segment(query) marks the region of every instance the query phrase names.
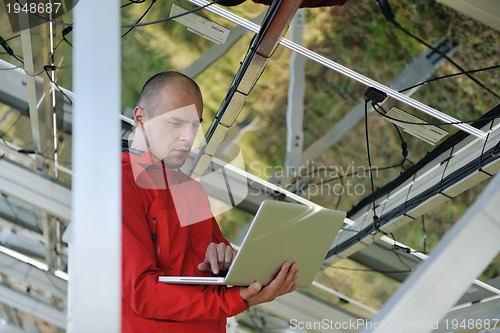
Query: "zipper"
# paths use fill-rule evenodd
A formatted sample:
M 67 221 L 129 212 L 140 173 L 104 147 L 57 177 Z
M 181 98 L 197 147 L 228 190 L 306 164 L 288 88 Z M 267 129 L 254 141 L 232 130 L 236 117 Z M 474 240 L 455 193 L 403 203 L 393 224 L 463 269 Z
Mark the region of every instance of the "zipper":
M 156 217 L 155 215 L 152 220 L 153 227 L 153 231 L 152 236 L 153 241 L 156 241 L 157 240 L 156 227 L 157 222 Z
M 155 244 L 157 257 L 160 255 L 160 245 L 159 236 L 156 229 L 157 227 L 157 218 L 155 215 L 152 219 L 153 230 L 152 231 L 152 239 Z

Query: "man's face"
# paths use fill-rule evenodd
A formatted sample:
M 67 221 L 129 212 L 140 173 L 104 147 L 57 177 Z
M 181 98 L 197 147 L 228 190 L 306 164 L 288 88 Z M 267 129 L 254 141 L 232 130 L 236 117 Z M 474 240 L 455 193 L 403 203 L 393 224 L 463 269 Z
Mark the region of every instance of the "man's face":
M 195 94 L 189 92 L 172 86 L 166 86 L 162 90 L 153 107 L 155 110 L 146 110 L 144 120 L 144 131 L 147 137 L 151 151 L 157 158 L 163 160 L 166 165 L 171 168 L 178 168 L 183 165 L 191 149 L 199 127 L 202 113 L 202 102 L 200 97 Z M 139 132 L 135 135 L 141 135 Z

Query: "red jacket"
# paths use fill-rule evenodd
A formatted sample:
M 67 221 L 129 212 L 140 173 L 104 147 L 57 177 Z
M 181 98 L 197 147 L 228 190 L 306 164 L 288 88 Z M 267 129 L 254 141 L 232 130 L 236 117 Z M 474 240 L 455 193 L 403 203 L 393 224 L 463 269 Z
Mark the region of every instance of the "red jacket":
M 132 151 L 122 153 L 122 333 L 197 332 L 225 332 L 226 318 L 237 314 L 247 309 L 247 305 L 242 299 L 237 288 L 229 288 L 222 286 L 193 286 L 158 283 L 158 277 L 162 275 L 186 275 L 201 276 L 210 274 L 198 270 L 197 266 L 204 260 L 206 249 L 210 242 L 226 242 L 223 237 L 216 221 L 211 215 L 207 218 L 210 209 L 207 197 L 201 185 L 184 174 L 171 169 L 162 169 L 160 162 L 146 152 Z M 172 198 L 171 190 L 165 189 L 165 174 L 169 184 L 176 184 L 181 197 L 180 204 L 177 192 L 175 207 Z M 204 221 L 186 220 L 194 214 L 200 214 Z

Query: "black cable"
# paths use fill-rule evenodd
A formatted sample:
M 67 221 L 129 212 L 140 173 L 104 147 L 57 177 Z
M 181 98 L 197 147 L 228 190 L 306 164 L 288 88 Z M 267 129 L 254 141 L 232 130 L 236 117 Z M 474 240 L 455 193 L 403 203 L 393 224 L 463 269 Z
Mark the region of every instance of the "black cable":
M 378 233 L 378 217 L 376 213 L 376 208 L 375 199 L 374 195 L 375 191 L 373 179 L 373 173 L 371 161 L 370 147 L 369 143 L 368 120 L 368 104 L 369 100 L 365 100 L 365 130 L 366 146 L 368 162 L 370 175 L 371 192 L 373 211 L 373 224 L 374 228 Z
M 135 23 L 135 24 L 139 24 L 140 22 L 147 14 L 151 9 L 152 7 L 156 2 L 156 0 L 151 0 L 151 3 L 146 10 L 139 18 Z M 134 29 L 134 27 L 130 27 L 124 34 L 122 34 L 121 38 L 125 37 L 128 34 Z M 145 2 L 145 1 L 146 0 L 140 2 L 140 3 Z M 138 3 L 139 2 L 132 2 L 134 3 Z
M 392 250 L 396 255 L 399 261 L 410 270 L 413 271 L 414 269 L 405 262 L 404 262 L 399 253 L 399 251 L 403 251 L 405 253 L 410 254 L 411 252 L 410 248 L 406 247 L 402 247 L 396 244 L 398 242 L 397 241 L 393 233 L 390 234 L 394 242 L 392 249 Z
M 402 135 L 401 131 L 400 131 L 398 126 L 396 124 L 392 124 L 395 129 L 397 132 L 401 141 L 401 145 L 403 160 L 401 163 L 401 167 L 405 170 L 406 170 L 403 163 L 407 161 L 408 151 L 408 146 Z M 382 107 L 382 111 L 383 110 L 385 115 L 388 113 Z M 375 110 L 375 104 L 377 103 L 375 103 L 372 105 Z
M 5 40 L 7 42 L 11 41 L 12 40 L 21 36 L 19 33 L 18 35 L 16 35 Z
M 55 62 L 54 56 L 55 52 L 61 43 L 63 42 L 64 38 L 60 39 L 59 41 L 50 53 L 49 56 L 49 62 L 50 64 L 54 64 Z
M 49 73 L 50 70 L 54 70 L 57 68 L 54 66 L 50 65 L 46 65 L 45 67 L 44 65 L 44 70 L 47 75 L 47 76 L 61 94 L 68 100 L 71 105 L 73 104 L 72 100 L 67 96 L 61 88 L 51 77 Z
M 340 206 L 341 201 L 344 193 L 341 194 L 343 195 L 340 195 L 338 200 L 335 206 L 335 208 L 337 211 Z M 340 180 L 342 188 L 344 188 L 345 185 L 344 184 L 343 178 L 340 178 Z
M 55 68 L 53 69 L 58 69 L 70 67 L 72 66 L 57 67 L 56 68 L 54 64 L 55 62 L 54 55 L 56 51 L 62 42 L 64 41 L 70 45 L 72 47 L 73 47 L 72 43 L 67 40 L 66 35 L 73 31 L 73 27 L 70 26 L 65 28 L 61 31 L 62 37 L 52 50 L 49 55 L 49 61 L 48 59 L 49 64 L 45 66 L 49 66 Z
M 390 250 L 382 246 L 374 239 L 373 244 L 383 250 L 391 252 L 395 254 L 397 258 L 401 263 L 402 264 L 408 268 L 408 270 L 406 271 L 401 271 L 404 272 L 412 272 L 415 270 L 405 262 L 404 262 L 402 257 L 401 257 L 399 252 L 402 252 L 408 254 L 412 253 L 411 249 L 407 247 L 399 246 L 401 245 L 396 244 L 397 242 L 393 233 L 390 234 L 394 242 Z M 383 234 L 387 235 L 386 233 Z
M 63 35 L 62 40 L 64 40 L 69 46 L 73 48 L 73 46 L 71 42 Z
M 132 2 L 129 2 L 125 4 L 120 7 L 122 9 L 131 5 L 132 5 L 136 4 Z
M 397 92 L 402 93 L 412 89 L 426 84 L 429 83 L 443 79 L 444 79 L 457 76 L 464 75 L 467 73 L 473 73 L 490 70 L 500 68 L 500 65 L 495 65 L 487 67 L 463 72 L 462 72 L 450 74 L 430 79 L 421 82 L 409 87 L 402 89 Z
M 424 235 L 423 244 L 423 254 L 427 254 L 427 233 L 425 225 L 425 217 L 426 216 L 422 215 L 422 230 Z
M 479 169 L 482 172 L 487 174 L 491 177 L 493 176 L 487 172 L 483 170 L 483 162 L 482 157 L 484 156 L 484 152 L 487 144 L 490 137 L 491 132 L 493 128 L 494 122 L 491 122 L 490 126 L 490 130 L 487 134 L 487 136 L 484 142 L 483 146 L 481 150 L 481 157 Z M 497 147 L 500 142 L 499 140 L 495 148 Z M 493 152 L 492 154 L 494 154 Z
M 0 36 L 0 44 L 7 54 L 11 56 L 23 64 L 24 67 L 24 61 L 17 56 L 4 38 Z
M 463 73 L 482 88 L 487 91 L 498 99 L 500 99 L 500 96 L 484 85 L 484 84 L 474 77 L 458 64 L 454 61 L 444 52 L 434 47 L 419 37 L 413 34 L 402 26 L 396 21 L 395 16 L 387 0 L 376 0 L 377 4 L 379 7 L 386 20 L 392 24 L 397 28 L 410 37 L 429 48 L 443 57 L 459 70 L 459 71 Z
M 402 31 L 422 44 L 428 47 L 441 55 L 447 60 L 454 66 L 463 73 L 474 82 L 482 88 L 494 96 L 498 99 L 500 99 L 500 96 L 485 85 L 480 81 L 474 77 L 458 64 L 449 57 L 445 53 L 440 50 L 435 48 L 410 32 L 403 28 L 399 23 L 395 22 L 397 27 Z

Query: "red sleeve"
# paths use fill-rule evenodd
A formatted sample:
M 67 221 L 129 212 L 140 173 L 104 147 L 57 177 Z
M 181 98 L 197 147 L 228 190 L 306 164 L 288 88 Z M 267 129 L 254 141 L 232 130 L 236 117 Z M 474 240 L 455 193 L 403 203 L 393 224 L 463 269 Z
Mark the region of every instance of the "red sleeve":
M 158 282 L 158 277 L 166 274 L 157 267 L 155 252 L 149 228 L 147 224 L 147 210 L 137 188 L 133 184 L 133 179 L 124 179 L 123 183 L 122 196 L 122 299 L 124 306 L 138 315 L 146 318 L 181 321 L 204 320 L 213 320 L 223 317 L 233 316 L 247 309 L 247 305 L 242 299 L 237 288 L 228 288 L 224 286 L 195 286 L 166 284 Z M 217 225 L 214 236 L 215 240 L 224 240 Z

